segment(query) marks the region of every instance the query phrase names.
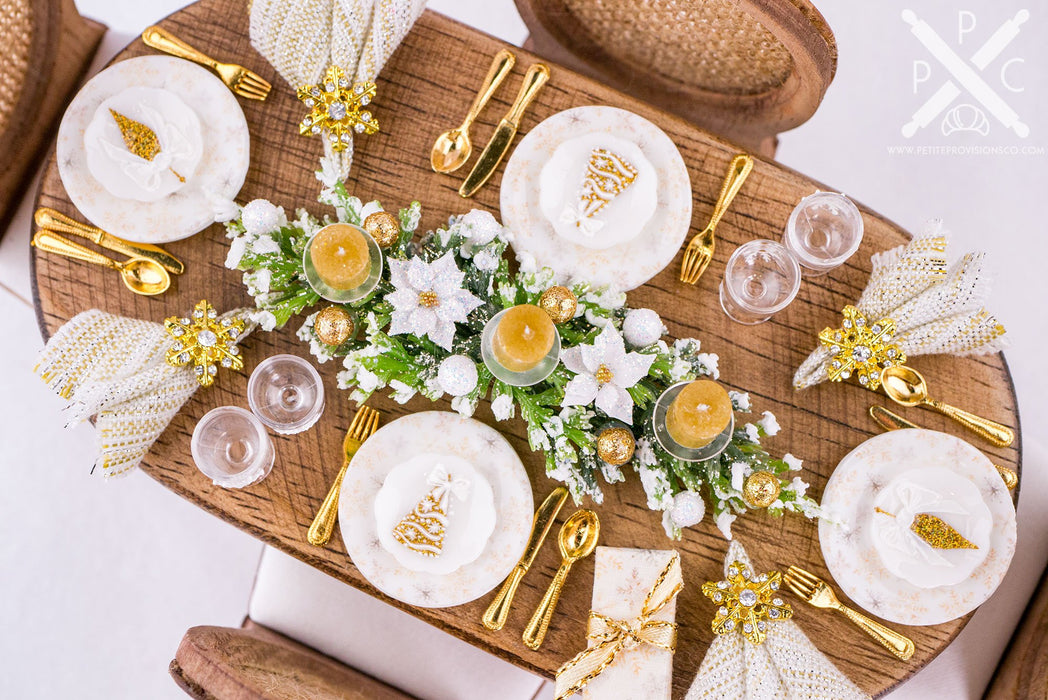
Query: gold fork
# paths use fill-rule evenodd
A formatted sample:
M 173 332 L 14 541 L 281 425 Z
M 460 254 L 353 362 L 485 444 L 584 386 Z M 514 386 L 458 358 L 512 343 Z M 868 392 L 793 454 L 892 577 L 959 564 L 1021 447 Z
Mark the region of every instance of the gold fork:
M 712 259 L 715 248 L 715 228 L 746 180 L 753 167 L 753 159 L 747 154 L 738 154 L 732 159 L 727 177 L 724 182 L 709 222 L 705 229 L 694 236 L 687 246 L 682 264 L 680 280 L 688 284 L 695 284 L 704 272 Z
M 784 581 L 791 591 L 815 607 L 837 610 L 881 644 L 897 657 L 906 661 L 911 658 L 915 650 L 913 641 L 860 613 L 840 603 L 834 591 L 824 581 L 807 571 L 791 565 L 784 575 Z
M 355 415 L 345 436 L 343 445 L 344 461 L 330 489 L 316 515 L 307 533 L 308 542 L 317 546 L 323 546 L 330 540 L 337 518 L 339 497 L 341 486 L 351 460 L 363 442 L 376 431 L 379 421 L 379 413 L 370 407 L 362 406 Z
M 263 101 L 268 96 L 272 85 L 253 72 L 238 64 L 222 63 L 211 58 L 158 26 L 150 26 L 142 34 L 143 41 L 149 46 L 174 56 L 192 61 L 214 70 L 226 85 L 236 94 L 242 97 Z

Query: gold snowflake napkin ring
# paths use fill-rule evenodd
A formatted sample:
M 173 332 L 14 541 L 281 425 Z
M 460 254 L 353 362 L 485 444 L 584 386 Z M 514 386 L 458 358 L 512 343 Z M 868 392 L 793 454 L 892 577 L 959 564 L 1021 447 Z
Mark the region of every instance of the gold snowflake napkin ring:
M 907 358 L 898 345 L 891 342 L 895 335 L 895 324 L 892 319 L 886 318 L 870 323 L 862 312 L 852 305 L 846 305 L 842 311 L 843 318 L 841 327 L 836 329 L 826 328 L 819 333 L 819 342 L 829 350 L 832 356 L 828 370 L 829 380 L 836 382 L 846 380 L 854 374 L 861 385 L 872 390 L 879 388 L 881 372 L 885 367 L 904 364 Z
M 219 366 L 237 371 L 243 369 L 243 360 L 236 342 L 246 328 L 243 319 L 227 317 L 219 319 L 216 311 L 208 301 L 202 300 L 195 305 L 190 317 L 170 317 L 165 320 L 164 327 L 172 342 L 166 352 L 167 364 L 177 367 L 192 365 L 198 382 L 205 387 L 212 385 Z

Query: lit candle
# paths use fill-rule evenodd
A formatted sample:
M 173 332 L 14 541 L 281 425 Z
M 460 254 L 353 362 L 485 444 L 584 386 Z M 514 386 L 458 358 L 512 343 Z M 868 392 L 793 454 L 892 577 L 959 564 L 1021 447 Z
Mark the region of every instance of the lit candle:
M 492 348 L 495 359 L 502 365 L 513 372 L 525 372 L 537 366 L 551 351 L 556 335 L 555 325 L 547 313 L 537 306 L 529 304 L 523 304 L 508 309 L 499 321 L 492 336 Z
M 682 389 L 672 402 L 666 414 L 666 428 L 671 438 L 682 446 L 693 449 L 702 448 L 709 444 L 726 429 L 731 419 L 733 408 L 727 391 L 718 383 L 710 380 L 698 380 L 690 383 Z
M 368 278 L 371 266 L 370 253 L 365 235 L 359 228 L 346 224 L 333 224 L 324 227 L 315 235 L 310 244 L 310 256 L 318 277 L 328 286 L 337 290 L 350 290 L 361 286 Z

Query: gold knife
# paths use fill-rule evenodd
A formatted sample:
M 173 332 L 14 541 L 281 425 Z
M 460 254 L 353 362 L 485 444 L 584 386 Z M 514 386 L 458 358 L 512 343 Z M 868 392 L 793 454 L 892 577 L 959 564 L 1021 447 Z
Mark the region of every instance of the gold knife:
M 131 256 L 148 258 L 153 260 L 174 274 L 181 274 L 185 271 L 183 263 L 163 249 L 155 245 L 130 242 L 110 234 L 99 228 L 76 221 L 50 208 L 43 207 L 37 210 L 34 215 L 35 222 L 38 227 L 85 238 L 106 249 Z
M 463 197 L 470 197 L 486 183 L 498 166 L 511 145 L 519 126 L 519 121 L 526 109 L 550 76 L 549 68 L 545 64 L 537 63 L 530 66 L 525 76 L 524 81 L 512 106 L 500 123 L 468 176 L 459 189 L 459 194 Z
M 494 630 L 502 629 L 507 619 L 510 607 L 520 581 L 528 570 L 544 541 L 568 495 L 567 490 L 563 487 L 557 487 L 547 497 L 535 513 L 531 535 L 522 557 L 482 617 L 482 622 L 487 629 Z
M 879 405 L 870 405 L 869 414 L 874 421 L 884 429 L 889 431 L 899 429 L 921 429 L 919 426 L 899 416 L 893 412 Z M 994 463 L 993 465 L 1001 476 L 1009 490 L 1014 489 L 1018 483 L 1018 475 L 1014 470 Z

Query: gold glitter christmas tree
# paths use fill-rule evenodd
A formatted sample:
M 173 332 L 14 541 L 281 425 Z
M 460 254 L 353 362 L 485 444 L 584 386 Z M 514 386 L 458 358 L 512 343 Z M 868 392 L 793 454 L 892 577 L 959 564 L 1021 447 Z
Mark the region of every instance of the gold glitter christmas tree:
M 427 556 L 438 556 L 442 551 L 447 525 L 448 487 L 445 483 L 436 486 L 419 501 L 411 512 L 406 515 L 393 529 L 393 535 L 395 540 L 411 550 Z
M 146 125 L 128 117 L 110 108 L 110 112 L 117 124 L 127 148 L 133 154 L 147 161 L 152 161 L 162 150 L 158 137 L 155 131 Z M 182 183 L 186 179 L 173 169 L 168 168 Z
M 592 218 L 617 196 L 627 189 L 636 179 L 638 172 L 634 166 L 617 154 L 604 148 L 595 148 L 591 153 L 579 195 L 581 202 L 580 211 L 581 217 Z

